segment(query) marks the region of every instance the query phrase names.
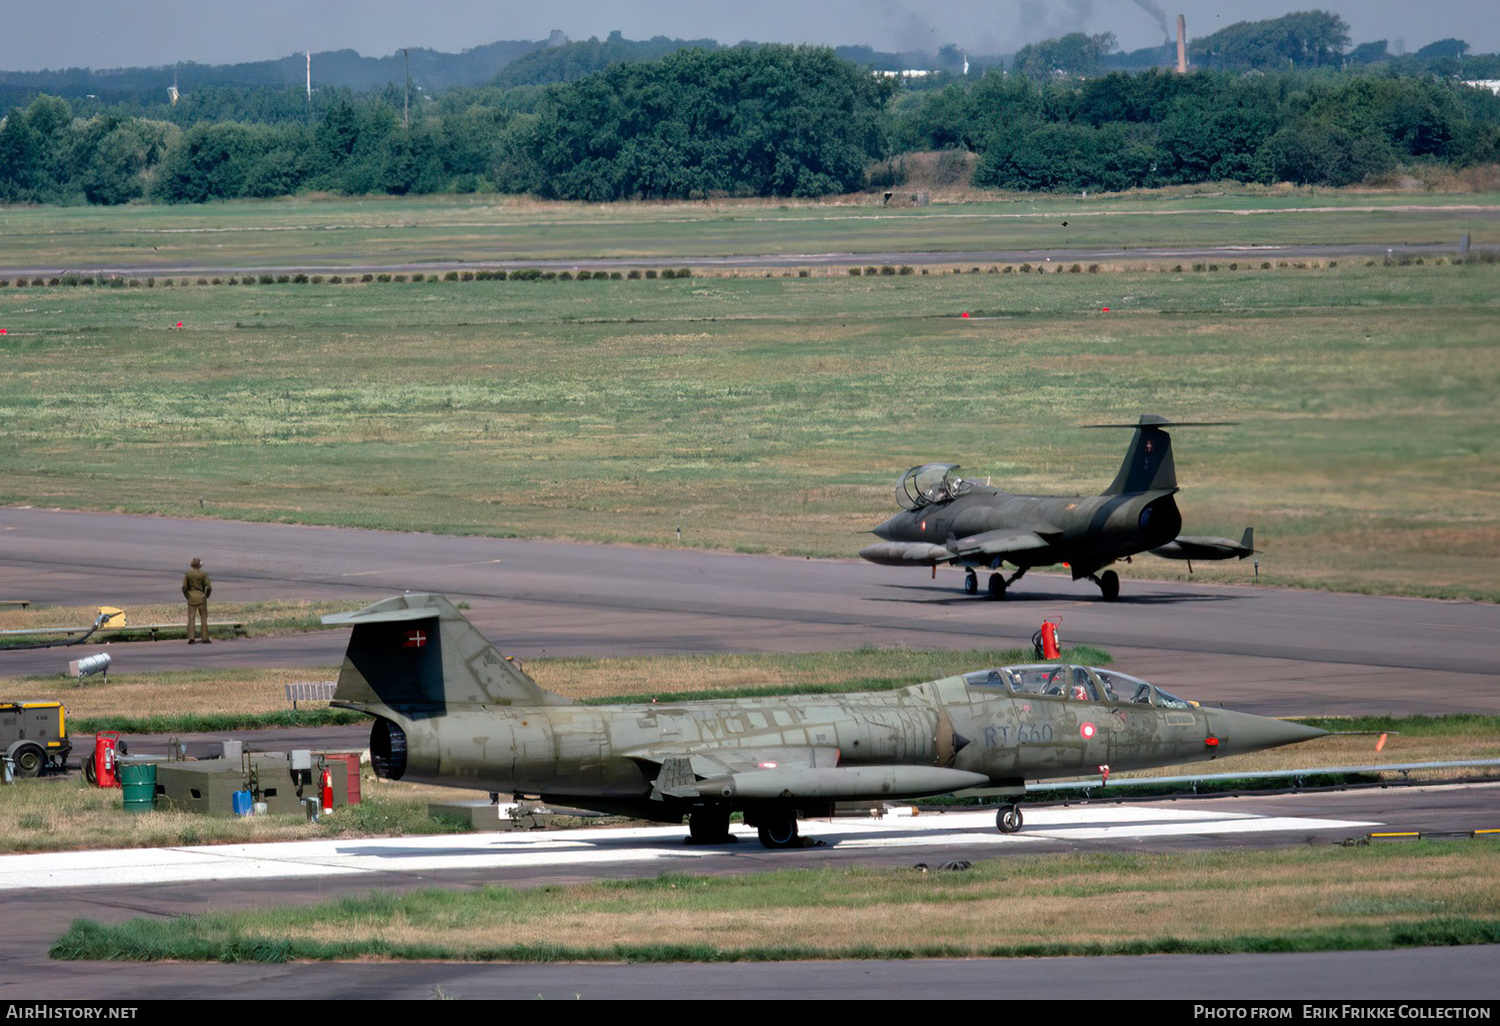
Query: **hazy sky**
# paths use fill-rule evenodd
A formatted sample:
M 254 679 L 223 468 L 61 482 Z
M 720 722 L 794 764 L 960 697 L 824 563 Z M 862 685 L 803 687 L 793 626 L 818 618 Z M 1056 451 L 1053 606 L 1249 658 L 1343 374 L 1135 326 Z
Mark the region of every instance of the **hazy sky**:
M 500 0 L 66 0 L 56 3 L 7 0 L 0 22 L 0 70 L 84 67 L 158 66 L 183 61 L 225 63 L 276 58 L 307 50 L 353 49 L 366 56 L 388 56 L 406 45 L 454 52 L 501 39 L 543 39 L 556 28 L 574 39 L 602 38 L 616 28 L 633 40 L 655 36 L 827 44 L 866 44 L 882 50 L 934 49 L 950 41 L 973 53 L 1010 53 L 1023 44 L 1073 31 L 1114 32 L 1124 50 L 1160 43 L 1178 13 L 1186 14 L 1189 36 L 1205 35 L 1234 22 L 1274 17 L 1293 11 L 1320 8 L 1342 14 L 1356 43 L 1386 38 L 1410 51 L 1447 36 L 1467 40 L 1475 52 L 1500 52 L 1500 20 L 1494 0 L 1105 0 L 781 0 L 727 3 L 714 0 L 555 0 L 545 3 Z

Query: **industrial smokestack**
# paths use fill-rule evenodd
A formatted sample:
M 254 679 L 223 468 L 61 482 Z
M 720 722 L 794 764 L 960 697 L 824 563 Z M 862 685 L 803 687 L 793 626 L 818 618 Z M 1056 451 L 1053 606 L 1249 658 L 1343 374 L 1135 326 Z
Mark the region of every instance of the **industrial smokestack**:
M 1184 75 L 1187 69 L 1185 36 L 1185 17 L 1182 13 L 1177 16 L 1177 72 Z

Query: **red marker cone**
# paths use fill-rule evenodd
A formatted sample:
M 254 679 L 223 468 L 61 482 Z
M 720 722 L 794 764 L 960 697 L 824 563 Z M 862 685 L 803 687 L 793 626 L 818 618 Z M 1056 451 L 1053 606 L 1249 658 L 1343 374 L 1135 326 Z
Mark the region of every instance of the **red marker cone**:
M 1102 312 L 1106 313 L 1110 312 L 1110 308 L 1106 306 L 1107 307 L 1103 307 Z
M 962 318 L 969 318 L 970 314 L 966 311 L 964 311 L 961 315 Z

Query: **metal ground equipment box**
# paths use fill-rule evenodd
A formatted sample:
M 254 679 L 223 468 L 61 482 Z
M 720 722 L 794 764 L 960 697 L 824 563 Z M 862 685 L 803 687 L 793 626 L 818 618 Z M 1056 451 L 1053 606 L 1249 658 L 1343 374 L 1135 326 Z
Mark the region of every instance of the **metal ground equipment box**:
M 343 760 L 325 760 L 304 751 L 296 753 L 246 752 L 237 759 L 211 759 L 199 761 L 161 761 L 156 763 L 155 788 L 155 808 L 224 816 L 234 815 L 234 793 L 247 791 L 272 814 L 302 813 L 305 800 L 316 798 L 322 807 L 321 772 L 325 767 L 329 770 L 335 808 L 349 803 L 348 768 Z
M 48 770 L 62 770 L 72 748 L 65 727 L 65 711 L 62 703 L 55 701 L 0 701 L 0 755 L 10 761 L 15 775 L 19 777 L 35 777 Z

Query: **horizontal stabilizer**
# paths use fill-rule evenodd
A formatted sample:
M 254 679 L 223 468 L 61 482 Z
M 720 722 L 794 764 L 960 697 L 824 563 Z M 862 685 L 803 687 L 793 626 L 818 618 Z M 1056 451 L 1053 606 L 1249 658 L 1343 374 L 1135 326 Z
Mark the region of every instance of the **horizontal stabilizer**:
M 1083 429 L 1116 429 L 1125 428 L 1132 429 L 1144 426 L 1150 426 L 1159 428 L 1182 427 L 1236 426 L 1239 422 L 1231 422 L 1219 421 L 1214 422 L 1198 421 L 1172 421 L 1159 415 L 1143 414 L 1136 423 L 1104 424 L 1082 425 Z

